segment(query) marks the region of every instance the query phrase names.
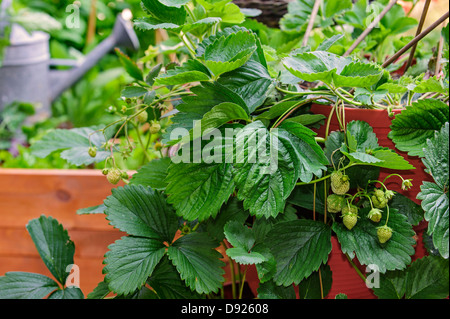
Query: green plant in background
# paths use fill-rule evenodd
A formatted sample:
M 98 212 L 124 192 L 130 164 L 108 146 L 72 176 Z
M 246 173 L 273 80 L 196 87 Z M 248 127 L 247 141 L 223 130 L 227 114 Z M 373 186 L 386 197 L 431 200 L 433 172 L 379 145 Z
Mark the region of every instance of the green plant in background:
M 104 280 L 87 298 L 104 298 L 112 292 L 121 298 L 216 298 L 223 295 L 224 275 L 222 256 L 216 248 L 223 247 L 232 267 L 236 263 L 244 267 L 240 282 L 232 280 L 233 298 L 241 298 L 249 265 L 255 265 L 259 281 L 258 298 L 295 298 L 294 285 L 299 287 L 300 298 L 324 298 L 329 292 L 333 275 L 328 263 L 332 236 L 336 236 L 344 253 L 359 275 L 366 280 L 354 264 L 355 257 L 361 265 L 376 264 L 386 285 L 375 292 L 379 297 L 412 298 L 442 298 L 448 295 L 448 225 L 448 156 L 435 150 L 448 136 L 448 80 L 415 78 L 406 84 L 398 82 L 376 61 L 366 61 L 364 56 L 345 57 L 328 51 L 344 36 L 325 37 L 316 49 L 295 43 L 284 56 L 260 37 L 264 29 L 256 23 L 256 31 L 237 25 L 245 21 L 244 14 L 231 1 L 145 0 L 141 3 L 148 16 L 136 19 L 135 26 L 142 30 L 165 29 L 184 46 L 177 57 L 180 63 L 158 64 L 143 68 L 117 49 L 120 61 L 133 81 L 121 91 L 122 103 L 109 110 L 118 117 L 107 125 L 51 131 L 32 145 L 33 154 L 42 158 L 61 150 L 61 157 L 75 165 L 104 164 L 102 171 L 113 185 L 122 179 L 127 186 L 115 188 L 100 206 L 82 209 L 78 213 L 101 213 L 115 227 L 128 234 L 110 245 L 105 257 Z M 412 184 L 400 174 L 415 168 L 393 150 L 380 146 L 372 127 L 364 121 L 341 122 L 340 129 L 319 137 L 309 128 L 323 124 L 324 117 L 308 112 L 310 102 L 331 103 L 342 115 L 346 106 L 391 109 L 403 101 L 406 117 L 409 109 L 429 108 L 427 115 L 442 111 L 438 121 L 444 129 L 429 127 L 417 143 L 425 141 L 424 162 L 436 183 L 424 183 L 421 194 L 423 210 L 410 199 L 386 187 L 387 178 L 399 178 L 405 190 Z M 413 227 L 424 219 L 430 222 L 429 234 L 438 253 L 411 263 L 415 243 Z M 328 28 L 351 7 L 346 1 L 337 4 L 327 1 L 322 9 L 323 29 Z M 11 285 L 7 275 L 0 279 L 0 287 L 6 291 L 28 280 L 24 275 Z M 126 172 L 128 160 L 138 159 L 138 171 L 130 178 Z M 405 122 L 399 116 L 393 124 L 392 139 L 403 140 L 395 129 Z M 392 170 L 392 174 L 382 181 L 378 180 L 380 169 Z M 294 22 L 285 20 L 281 24 L 293 26 Z M 154 59 L 149 51 L 147 63 Z M 432 277 L 446 272 L 447 276 Z M 309 85 L 305 90 L 299 83 Z M 404 84 L 406 91 L 398 89 Z

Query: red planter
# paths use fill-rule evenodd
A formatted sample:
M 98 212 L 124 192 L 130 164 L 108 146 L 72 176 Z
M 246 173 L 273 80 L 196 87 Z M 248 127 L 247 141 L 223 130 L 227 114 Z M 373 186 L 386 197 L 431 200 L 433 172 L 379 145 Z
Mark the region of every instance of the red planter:
M 390 126 L 393 118 L 389 117 L 387 111 L 383 110 L 379 110 L 351 108 L 345 108 L 345 122 L 347 123 L 356 120 L 366 121 L 373 129 L 378 138 L 378 142 L 380 146 L 387 147 L 394 150 L 416 168 L 415 170 L 395 172 L 407 179 L 412 179 L 413 187 L 406 191 L 401 189 L 401 179 L 394 177 L 387 180 L 386 186 L 391 189 L 406 196 L 420 205 L 420 201 L 415 198 L 420 191 L 420 186 L 423 181 L 432 181 L 431 176 L 424 171 L 425 167 L 419 157 L 412 157 L 396 149 L 394 143 L 387 136 L 390 131 Z M 324 115 L 328 118 L 332 108 L 330 105 L 325 105 L 313 104 L 311 108 L 311 112 Z M 330 131 L 340 130 L 336 115 L 334 113 L 330 125 Z M 387 176 L 393 172 L 393 170 L 381 169 L 379 180 L 383 180 Z M 324 138 L 326 125 L 322 125 L 320 129 L 313 130 L 320 136 Z M 400 113 L 400 110 L 394 110 L 394 114 Z

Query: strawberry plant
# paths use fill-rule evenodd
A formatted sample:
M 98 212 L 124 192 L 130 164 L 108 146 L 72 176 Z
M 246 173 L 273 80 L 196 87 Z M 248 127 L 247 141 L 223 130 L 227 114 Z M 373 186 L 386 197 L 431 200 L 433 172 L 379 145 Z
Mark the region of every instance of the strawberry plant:
M 115 188 L 101 205 L 83 210 L 92 213 L 102 213 L 112 226 L 128 234 L 110 245 L 104 260 L 104 280 L 87 298 L 103 298 L 111 292 L 120 297 L 175 298 L 217 298 L 224 286 L 225 267 L 241 266 L 240 283 L 233 278 L 233 298 L 241 298 L 245 279 L 251 265 L 255 265 L 259 284 L 255 298 L 296 297 L 295 286 L 301 298 L 313 297 L 305 287 L 309 286 L 320 292 L 318 298 L 328 295 L 333 275 L 328 264 L 332 237 L 338 238 L 341 249 L 357 272 L 364 278 L 354 261 L 364 265 L 376 265 L 385 283 L 397 286 L 396 276 L 403 278 L 407 284 L 406 297 L 416 296 L 417 268 L 437 274 L 448 268 L 448 217 L 448 159 L 436 150 L 448 136 L 448 123 L 426 143 L 424 162 L 436 182 L 424 184 L 421 195 L 426 220 L 431 222 L 432 243 L 440 253 L 411 264 L 416 244 L 414 226 L 425 218 L 422 209 L 410 199 L 387 188 L 387 179 L 397 179 L 404 189 L 411 186 L 411 181 L 400 176 L 414 167 L 394 150 L 379 145 L 378 136 L 367 122 L 358 120 L 346 123 L 342 117 L 340 129 L 319 136 L 310 129 L 324 124 L 324 116 L 309 113 L 310 103 L 330 103 L 345 116 L 344 106 L 392 109 L 399 86 L 383 66 L 355 57 L 345 57 L 328 51 L 337 38 L 325 40 L 317 51 L 307 47 L 294 48 L 290 54 L 271 61 L 270 50 L 253 30 L 239 25 L 245 18 L 237 6 L 229 1 L 143 0 L 142 5 L 148 16 L 135 21 L 135 27 L 144 30 L 165 29 L 178 38 L 184 49 L 179 64 L 155 65 L 145 70 L 118 50 L 122 63 L 134 81 L 122 91 L 123 105 L 121 110 L 112 110 L 121 118 L 105 127 L 99 127 L 52 131 L 33 145 L 34 153 L 44 157 L 57 150 L 63 150 L 61 156 L 73 164 L 106 163 L 103 172 L 112 185 L 123 179 L 127 186 Z M 141 151 L 145 162 L 130 179 L 120 166 L 131 152 Z M 416 103 L 422 105 L 435 105 L 446 112 L 437 122 L 448 121 L 448 90 Z M 437 293 L 430 287 L 420 297 L 445 297 L 449 287 L 442 280 L 436 280 Z M 331 19 L 335 10 L 342 11 L 343 7 L 334 8 L 329 0 L 323 12 Z M 8 274 L 0 280 L 0 288 L 13 289 L 14 285 L 8 286 Z M 386 179 L 378 180 L 380 169 L 392 171 Z M 387 289 L 375 291 L 378 296 L 393 296 Z M 405 94 L 426 83 L 420 82 L 414 87 L 406 85 Z M 319 83 L 304 89 L 297 83 Z M 398 117 L 393 125 L 401 127 L 404 122 Z M 402 141 L 397 130 L 391 134 Z M 284 70 L 274 74 L 275 66 Z M 405 290 L 395 295 L 404 298 Z M 228 265 L 224 264 L 223 257 L 228 257 Z

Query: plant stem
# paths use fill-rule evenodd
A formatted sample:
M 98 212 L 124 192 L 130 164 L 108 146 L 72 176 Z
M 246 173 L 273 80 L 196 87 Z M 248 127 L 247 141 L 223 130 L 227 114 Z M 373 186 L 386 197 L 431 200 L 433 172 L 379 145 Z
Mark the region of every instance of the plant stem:
M 355 270 L 361 279 L 365 282 L 366 282 L 366 278 L 365 277 L 358 268 L 355 264 L 351 259 L 347 253 L 345 253 L 345 255 L 347 258 L 349 262 Z
M 332 93 L 331 92 L 322 90 L 323 91 L 304 91 L 300 92 L 290 91 L 283 89 L 279 87 L 276 87 L 277 90 L 286 94 L 297 95 L 301 96 L 304 95 L 316 95 L 314 94 L 321 95 L 319 94 L 324 95 L 322 94 L 328 95 L 332 95 Z
M 359 102 L 354 101 L 347 98 L 340 93 L 339 92 L 337 89 L 331 88 L 330 88 L 333 92 L 334 93 L 341 99 L 346 102 L 350 104 L 352 104 L 356 106 L 362 106 L 363 104 Z
M 314 23 L 320 6 L 321 0 L 315 0 L 315 1 L 311 14 L 309 18 L 309 22 L 303 38 L 302 45 L 303 47 L 307 45 L 310 34 L 314 26 Z
M 447 11 L 447 12 L 425 30 L 422 32 L 406 45 L 390 58 L 382 64 L 382 67 L 385 68 L 389 65 L 395 61 L 405 52 L 427 35 L 443 22 L 449 17 L 449 11 Z
M 248 264 L 246 267 L 240 283 L 240 290 L 238 299 L 242 299 L 244 284 L 245 284 L 245 280 L 248 267 Z
M 422 13 L 421 17 L 415 36 L 418 36 L 422 31 L 423 26 L 425 21 L 431 0 L 426 0 Z M 415 43 L 411 49 L 411 50 L 407 64 L 404 71 L 406 74 L 406 72 L 411 65 L 413 60 L 417 45 L 417 42 L 416 45 Z
M 136 123 L 132 122 L 131 122 L 134 127 L 135 127 L 137 136 L 138 137 L 138 141 L 143 150 L 144 153 L 148 161 L 151 161 L 151 158 L 149 154 L 148 153 L 147 149 L 146 149 L 141 137 L 139 126 Z
M 391 0 L 391 1 L 380 14 L 369 25 L 363 32 L 354 42 L 351 46 L 344 54 L 344 56 L 346 56 L 350 55 L 353 51 L 364 39 L 376 26 L 380 21 L 387 13 L 397 2 L 397 0 Z

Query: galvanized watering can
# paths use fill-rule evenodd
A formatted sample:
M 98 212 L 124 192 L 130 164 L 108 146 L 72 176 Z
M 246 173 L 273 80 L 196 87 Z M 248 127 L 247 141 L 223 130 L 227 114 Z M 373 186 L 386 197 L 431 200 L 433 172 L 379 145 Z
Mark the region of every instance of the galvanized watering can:
M 0 69 L 0 110 L 13 101 L 29 102 L 35 104 L 40 118 L 50 115 L 50 103 L 65 90 L 73 85 L 105 55 L 115 47 L 127 47 L 135 49 L 139 49 L 139 43 L 131 22 L 119 14 L 116 20 L 112 34 L 91 51 L 79 65 L 72 60 L 51 60 L 49 53 L 49 34 L 42 32 L 34 31 L 31 35 L 18 25 L 13 25 L 11 31 L 10 44 L 6 49 L 2 67 Z M 70 65 L 74 67 L 67 70 L 50 70 L 51 65 Z

